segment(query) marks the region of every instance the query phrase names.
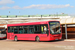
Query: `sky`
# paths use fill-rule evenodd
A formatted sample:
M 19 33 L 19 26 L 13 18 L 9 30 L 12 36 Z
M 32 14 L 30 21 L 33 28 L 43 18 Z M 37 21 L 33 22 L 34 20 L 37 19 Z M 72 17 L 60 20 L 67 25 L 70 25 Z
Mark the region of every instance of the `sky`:
M 59 14 L 64 13 L 70 15 L 74 15 L 75 17 L 75 0 L 0 0 L 0 15 L 36 15 L 40 14 L 38 15 L 49 14 L 57 14 L 58 13 Z M 10 13 L 9 14 L 9 12 L 10 12 Z

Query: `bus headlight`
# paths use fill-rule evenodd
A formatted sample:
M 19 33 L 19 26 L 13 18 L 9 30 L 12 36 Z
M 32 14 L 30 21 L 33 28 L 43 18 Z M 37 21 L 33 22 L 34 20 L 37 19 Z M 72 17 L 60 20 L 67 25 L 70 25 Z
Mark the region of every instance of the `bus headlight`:
M 62 37 L 59 38 L 62 39 Z

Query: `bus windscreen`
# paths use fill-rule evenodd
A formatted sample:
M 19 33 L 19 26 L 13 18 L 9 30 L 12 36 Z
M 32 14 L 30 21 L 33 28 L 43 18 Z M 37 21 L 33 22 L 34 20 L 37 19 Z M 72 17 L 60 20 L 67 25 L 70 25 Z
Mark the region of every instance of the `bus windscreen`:
M 50 30 L 50 34 L 60 34 L 61 33 L 60 22 L 56 22 L 55 20 L 55 22 L 53 21 L 51 22 L 49 22 Z

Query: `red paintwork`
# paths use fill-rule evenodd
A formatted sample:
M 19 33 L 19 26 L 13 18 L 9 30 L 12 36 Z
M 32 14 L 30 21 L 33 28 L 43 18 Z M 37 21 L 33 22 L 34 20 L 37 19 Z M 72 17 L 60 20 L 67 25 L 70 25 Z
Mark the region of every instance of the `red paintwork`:
M 60 34 L 53 34 L 55 35 L 50 34 L 50 31 L 49 32 L 49 35 L 45 34 L 20 34 L 8 33 L 7 31 L 7 39 L 14 40 L 14 37 L 17 36 L 18 40 L 35 40 L 35 39 L 37 35 L 40 39 L 40 41 L 49 41 L 57 39 L 60 40 L 61 36 L 62 38 L 62 33 Z M 50 30 L 49 23 L 51 21 L 44 21 L 42 22 L 36 22 L 26 23 L 14 24 L 8 24 L 7 27 L 10 26 L 17 26 L 30 25 L 35 25 L 44 24 L 48 24 L 48 27 L 49 29 Z M 7 30 L 8 32 L 8 29 Z

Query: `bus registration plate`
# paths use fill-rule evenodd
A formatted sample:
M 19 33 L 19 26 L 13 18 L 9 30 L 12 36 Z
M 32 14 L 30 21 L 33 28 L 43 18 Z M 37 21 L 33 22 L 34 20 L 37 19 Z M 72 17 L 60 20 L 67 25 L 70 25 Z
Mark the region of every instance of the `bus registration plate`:
M 54 39 L 57 40 L 59 39 Z

